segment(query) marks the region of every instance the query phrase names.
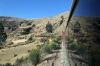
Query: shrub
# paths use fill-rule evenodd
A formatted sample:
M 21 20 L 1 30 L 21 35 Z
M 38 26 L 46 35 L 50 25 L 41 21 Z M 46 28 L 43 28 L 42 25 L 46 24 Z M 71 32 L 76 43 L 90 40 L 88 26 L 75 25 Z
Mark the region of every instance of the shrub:
M 18 57 L 15 63 L 15 66 L 19 66 L 20 65 L 27 60 L 22 56 L 19 60 Z
M 29 58 L 33 65 L 36 66 L 36 65 L 40 60 L 40 56 L 39 49 L 35 49 L 31 50 L 31 51 L 29 55 Z
M 38 50 L 39 49 L 41 48 L 41 45 L 38 45 L 36 46 Z
M 10 40 L 9 45 L 15 44 L 11 41 Z
M 73 38 L 72 37 L 68 37 L 67 39 L 69 43 L 72 43 L 73 42 Z
M 41 37 L 40 42 L 44 42 L 44 44 L 47 40 L 48 39 L 42 38 Z
M 27 24 L 27 25 L 31 25 L 31 22 Z
M 80 46 L 77 46 L 77 53 L 81 54 L 85 54 L 85 50 L 82 45 L 78 45 Z
M 25 35 L 29 34 L 29 32 L 20 32 L 21 35 Z
M 31 50 L 26 51 L 29 53 Z
M 59 39 L 60 41 L 60 36 L 57 36 L 52 40 L 56 43 L 58 43 Z
M 65 19 L 63 18 L 65 17 L 61 16 L 62 19 Z
M 18 56 L 16 55 L 18 54 L 14 54 L 14 57 Z
M 44 53 L 51 53 L 52 51 L 52 50 L 56 49 L 56 45 L 55 42 L 50 42 L 50 43 L 44 46 L 43 49 Z
M 76 44 L 78 43 L 74 41 L 71 45 L 72 50 L 76 51 L 76 52 L 84 57 L 85 55 L 86 57 L 86 51 L 82 44 Z
M 32 41 L 33 40 L 32 35 L 31 35 L 28 40 L 28 41 Z
M 60 39 L 60 36 L 56 36 L 56 38 L 59 42 Z
M 76 50 L 77 48 L 77 43 L 75 42 L 74 41 L 71 45 L 72 50 Z
M 33 24 L 32 26 L 35 27 L 37 25 Z
M 11 63 L 7 63 L 4 65 L 1 66 L 15 66 L 11 64 Z
M 51 42 L 49 45 L 50 50 L 52 50 L 56 49 L 56 45 L 55 42 Z
M 50 49 L 49 45 L 45 45 L 43 48 L 44 53 L 51 53 L 52 50 Z

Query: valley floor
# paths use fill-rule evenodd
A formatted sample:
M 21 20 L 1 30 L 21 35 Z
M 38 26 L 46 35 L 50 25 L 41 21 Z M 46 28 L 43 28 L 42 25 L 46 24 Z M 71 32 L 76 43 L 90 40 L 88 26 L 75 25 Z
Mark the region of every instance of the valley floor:
M 26 45 L 16 46 L 18 47 L 13 47 L 5 49 L 2 49 L 0 55 L 0 63 L 4 64 L 8 62 L 11 62 L 13 64 L 15 60 L 16 62 L 16 59 L 22 57 L 22 56 L 26 56 L 28 54 L 28 50 L 30 50 L 36 47 L 37 44 L 31 43 L 30 43 Z M 14 58 L 14 54 L 17 54 L 16 58 L 15 56 Z

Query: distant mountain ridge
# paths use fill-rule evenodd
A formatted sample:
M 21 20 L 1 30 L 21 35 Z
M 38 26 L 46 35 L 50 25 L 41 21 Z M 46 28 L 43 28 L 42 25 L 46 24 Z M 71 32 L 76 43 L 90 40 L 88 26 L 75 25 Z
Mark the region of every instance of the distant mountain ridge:
M 16 33 L 21 31 L 22 29 L 22 31 L 25 30 L 26 27 L 27 29 L 31 26 L 33 25 L 35 27 L 31 27 L 30 32 L 31 33 L 38 33 L 43 34 L 41 33 L 46 33 L 46 29 L 45 28 L 47 23 L 50 22 L 53 26 L 53 30 L 54 28 L 53 32 L 56 33 L 61 34 L 62 31 L 64 31 L 66 26 L 68 17 L 69 15 L 69 11 L 65 12 L 61 14 L 55 15 L 54 17 L 46 18 L 41 18 L 33 19 L 29 20 L 31 19 L 27 20 L 19 18 L 9 17 L 4 16 L 0 16 L 0 22 L 1 20 L 5 28 L 5 32 L 10 33 L 15 32 Z M 71 20 L 73 23 L 76 22 L 78 19 L 79 21 L 83 27 L 84 29 L 85 25 L 84 27 L 85 23 L 88 24 L 89 22 L 89 25 L 91 20 L 91 22 L 100 19 L 97 17 L 88 17 L 80 16 L 76 17 L 76 16 Z M 60 26 L 60 22 L 62 18 L 61 17 L 62 15 L 64 19 L 62 24 Z M 92 20 L 89 19 L 93 18 L 92 19 Z

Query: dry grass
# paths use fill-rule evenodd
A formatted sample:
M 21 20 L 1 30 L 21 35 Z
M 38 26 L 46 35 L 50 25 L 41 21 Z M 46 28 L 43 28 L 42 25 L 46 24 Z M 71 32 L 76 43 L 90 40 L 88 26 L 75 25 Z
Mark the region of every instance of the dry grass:
M 11 40 L 13 43 L 13 45 L 17 45 L 19 43 L 23 42 L 23 44 L 26 40 L 27 42 L 28 37 L 33 34 L 40 33 L 38 34 L 46 33 L 46 28 L 45 30 L 46 25 L 48 22 L 48 21 L 53 25 L 54 29 L 54 33 L 62 34 L 60 33 L 63 31 L 64 31 L 66 23 L 69 13 L 70 12 L 64 12 L 64 13 L 57 15 L 51 18 L 42 18 L 30 20 L 27 21 L 29 22 L 33 22 L 31 23 L 36 25 L 34 28 L 33 26 L 31 32 L 27 35 L 21 35 L 17 33 L 21 31 L 18 30 L 21 28 L 26 28 L 30 26 L 25 25 L 28 23 L 24 23 L 20 26 L 14 31 L 11 33 L 11 34 L 10 36 L 8 31 L 8 37 L 10 37 L 6 40 L 9 41 Z M 27 51 L 32 49 L 36 47 L 37 43 L 40 45 L 43 44 L 39 42 L 40 38 L 32 37 L 36 39 L 36 41 L 32 43 L 29 43 L 25 45 L 21 45 L 14 47 L 12 47 L 0 50 L 0 63 L 4 63 L 3 64 L 7 62 L 9 62 L 13 64 L 16 60 L 18 58 L 22 57 L 23 56 L 27 56 L 28 52 Z M 10 18 L 6 21 L 14 21 L 19 23 L 20 22 L 22 21 L 26 22 L 22 19 L 14 18 Z M 59 25 L 61 18 L 62 15 L 64 17 L 64 21 L 62 25 L 60 27 Z M 16 39 L 15 41 L 14 35 L 15 35 L 18 37 L 22 37 L 20 36 L 24 37 L 27 36 L 27 38 L 25 39 Z M 15 56 L 14 58 L 14 54 L 17 54 L 16 58 Z M 55 27 L 54 25 L 55 23 Z M 16 35 L 20 35 L 18 36 Z M 24 24 L 24 27 L 23 26 Z

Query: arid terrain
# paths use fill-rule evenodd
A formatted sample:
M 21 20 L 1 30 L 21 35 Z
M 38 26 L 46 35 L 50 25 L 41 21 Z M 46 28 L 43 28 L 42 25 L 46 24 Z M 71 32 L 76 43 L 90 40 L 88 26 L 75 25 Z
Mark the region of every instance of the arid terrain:
M 50 22 L 52 24 L 53 28 L 53 34 L 56 35 L 61 35 L 64 30 L 65 32 L 66 23 L 67 25 L 67 20 L 69 15 L 69 11 L 67 12 L 65 12 L 61 14 L 55 15 L 54 17 L 46 18 L 47 17 L 43 18 L 39 18 L 27 20 L 19 18 L 11 17 L 1 16 L 0 18 L 0 22 L 1 20 L 4 26 L 5 30 L 5 31 L 7 34 L 7 39 L 2 49 L 0 49 L 0 63 L 3 64 L 8 63 L 8 62 L 12 64 L 14 64 L 17 59 L 23 57 L 21 56 L 25 57 L 28 56 L 29 53 L 28 52 L 33 49 L 36 48 L 37 45 L 41 45 L 44 44 L 44 43 L 40 41 L 42 37 L 37 37 L 34 35 L 38 34 L 45 35 L 49 35 L 49 33 L 47 33 L 46 28 L 45 29 L 47 23 Z M 91 44 L 92 48 L 96 48 L 94 47 L 100 48 L 98 44 L 100 43 L 97 41 L 96 40 L 98 39 L 96 38 L 99 33 L 97 30 L 97 33 L 95 29 L 94 31 L 94 28 L 98 28 L 96 29 L 98 30 L 100 27 L 98 19 L 100 19 L 99 17 L 87 17 L 81 16 L 79 17 L 73 17 L 73 19 L 71 19 L 71 20 L 69 28 L 69 34 L 72 35 L 74 34 L 73 29 L 72 31 L 73 25 L 77 20 L 80 23 L 81 27 L 81 31 L 85 34 L 87 35 L 92 33 L 94 36 L 92 40 L 90 39 L 88 39 L 88 41 L 91 40 Z M 61 62 L 61 49 L 57 49 L 59 50 L 54 50 L 56 51 L 52 54 L 47 55 L 47 57 L 49 56 L 53 57 L 51 56 L 57 57 L 55 61 L 53 62 L 55 63 L 54 66 L 58 66 L 61 64 L 57 65 L 57 64 Z M 31 41 L 29 41 L 30 36 L 31 37 L 34 39 Z M 61 21 L 63 17 L 63 22 L 64 23 L 60 24 Z M 48 66 L 50 62 L 54 60 L 54 59 L 52 60 L 47 61 L 49 62 L 48 64 Z M 41 64 L 43 63 L 43 62 L 37 65 L 42 66 Z M 86 43 L 84 43 L 84 45 L 89 45 Z M 94 42 L 95 39 L 96 42 Z M 74 54 L 73 54 L 74 56 L 76 55 Z M 66 34 L 67 36 L 67 31 Z M 51 40 L 50 38 L 49 41 Z M 95 43 L 95 47 L 94 45 Z M 73 63 L 72 61 L 71 63 Z M 56 52 L 57 51 L 59 52 Z
M 27 56 L 28 54 L 28 50 L 34 49 L 37 46 L 35 45 L 39 45 L 44 44 L 40 42 L 41 37 L 40 39 L 40 37 L 35 37 L 35 34 L 47 34 L 46 30 L 45 28 L 47 23 L 50 22 L 53 26 L 53 33 L 59 35 L 63 32 L 61 31 L 64 31 L 66 24 L 69 13 L 70 12 L 64 12 L 64 13 L 53 16 L 55 17 L 45 18 L 47 17 L 43 18 L 33 19 L 27 20 L 19 18 L 11 17 L 5 17 L 7 16 L 3 17 L 4 16 L 0 17 L 0 22 L 1 20 L 4 26 L 5 30 L 5 31 L 7 34 L 7 38 L 6 43 L 3 49 L 0 49 L 0 63 L 4 64 L 8 62 L 12 63 L 13 65 L 14 63 L 15 62 L 17 58 L 19 58 L 23 56 Z M 33 42 L 27 42 L 30 36 L 32 36 L 34 40 Z M 64 22 L 60 25 L 61 16 L 65 17 L 64 18 Z M 24 32 L 28 32 L 28 34 L 21 34 Z M 14 54 L 17 54 L 16 58 L 15 56 L 14 58 Z

